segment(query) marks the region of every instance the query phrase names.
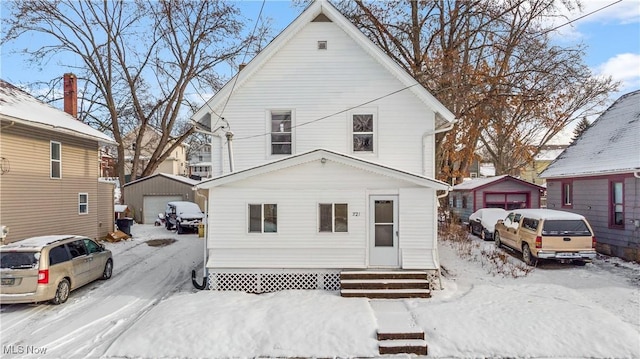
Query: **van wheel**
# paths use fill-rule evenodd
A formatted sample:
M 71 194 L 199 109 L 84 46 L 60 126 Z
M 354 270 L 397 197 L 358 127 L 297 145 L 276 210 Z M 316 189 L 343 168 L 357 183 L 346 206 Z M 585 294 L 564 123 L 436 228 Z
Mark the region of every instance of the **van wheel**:
M 522 252 L 523 260 L 527 265 L 531 266 L 535 266 L 537 262 L 537 260 L 531 253 L 529 245 L 526 243 L 524 243 L 522 248 Z
M 176 224 L 177 228 L 177 234 L 183 234 L 184 232 L 184 230 L 183 225 L 182 227 L 180 223 L 178 223 Z
M 502 245 L 499 233 L 497 232 L 495 232 L 494 235 L 494 242 L 497 248 L 500 248 Z
M 113 261 L 110 259 L 109 258 L 105 265 L 101 279 L 104 280 L 110 279 L 112 275 L 113 267 Z
M 69 280 L 65 278 L 58 284 L 58 288 L 57 288 L 55 296 L 52 300 L 51 302 L 56 305 L 58 305 L 66 302 L 69 296 L 70 289 L 70 285 Z

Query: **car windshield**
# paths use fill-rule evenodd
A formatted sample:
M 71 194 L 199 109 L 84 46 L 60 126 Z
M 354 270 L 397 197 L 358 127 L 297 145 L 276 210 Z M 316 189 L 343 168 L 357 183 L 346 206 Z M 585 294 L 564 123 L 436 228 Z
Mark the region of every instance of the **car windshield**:
M 586 236 L 590 236 L 592 235 L 589 229 L 584 221 L 580 220 L 545 220 L 543 228 L 542 235 L 563 235 Z
M 29 269 L 37 267 L 38 263 L 39 252 L 2 252 L 0 255 L 0 268 L 7 269 Z

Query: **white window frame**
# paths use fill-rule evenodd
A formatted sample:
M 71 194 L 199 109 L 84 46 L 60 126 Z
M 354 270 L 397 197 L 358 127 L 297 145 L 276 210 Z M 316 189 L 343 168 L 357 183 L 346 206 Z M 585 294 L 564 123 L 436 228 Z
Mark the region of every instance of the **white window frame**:
M 281 157 L 290 156 L 296 153 L 295 150 L 295 111 L 292 109 L 278 109 L 268 109 L 266 112 L 266 131 L 268 134 L 267 147 L 266 149 L 267 157 L 274 157 L 278 158 Z M 289 112 L 291 117 L 290 132 L 283 132 L 286 133 L 291 133 L 291 154 L 272 154 L 272 113 L 282 113 Z
M 62 147 L 61 142 L 55 141 L 50 141 L 50 179 L 62 179 Z M 53 144 L 57 144 L 59 152 L 58 155 L 59 155 L 59 159 L 54 159 L 53 156 Z M 53 174 L 53 163 L 57 163 L 59 167 L 59 177 L 54 177 Z
M 87 193 L 78 193 L 78 214 L 81 215 L 85 215 L 89 213 L 89 194 Z M 86 197 L 86 201 L 84 203 L 82 200 L 83 195 L 84 196 Z M 85 207 L 85 211 L 82 211 L 82 206 L 84 205 Z
M 247 221 L 246 226 L 248 234 L 278 234 L 278 217 L 277 213 L 278 203 L 247 203 Z M 265 205 L 274 205 L 276 209 L 276 228 L 275 232 L 265 232 L 264 224 L 265 222 Z M 260 231 L 251 231 L 251 206 L 260 206 L 261 214 L 260 227 Z
M 377 108 L 373 108 L 371 107 L 367 108 L 363 107 L 364 108 L 358 108 L 348 112 L 348 122 L 347 120 L 349 137 L 348 141 L 349 145 L 349 150 L 351 154 L 364 155 L 376 155 L 378 151 L 378 124 L 377 126 L 378 118 L 378 113 Z M 355 115 L 371 115 L 373 122 L 373 130 L 372 134 L 373 144 L 371 151 L 354 151 L 354 135 L 360 133 L 368 133 L 366 132 L 353 132 L 353 120 Z
M 338 233 L 336 234 L 345 233 L 349 233 L 349 207 L 348 203 L 344 202 L 323 202 L 317 204 L 317 209 L 318 213 L 317 218 L 318 218 L 317 229 L 318 233 L 327 233 L 325 234 L 334 233 Z M 336 218 L 335 213 L 336 209 L 336 205 L 347 205 L 346 212 L 346 219 L 347 231 L 336 231 L 335 225 L 336 223 Z M 321 212 L 321 205 L 330 205 L 332 210 L 331 217 L 331 231 L 321 231 L 322 226 L 321 219 L 322 219 Z

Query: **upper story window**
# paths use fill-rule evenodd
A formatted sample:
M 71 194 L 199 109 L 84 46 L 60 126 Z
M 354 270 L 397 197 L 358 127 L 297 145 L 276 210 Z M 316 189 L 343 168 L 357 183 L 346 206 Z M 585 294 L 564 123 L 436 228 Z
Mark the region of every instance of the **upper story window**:
M 611 194 L 610 217 L 610 223 L 612 227 L 620 228 L 624 228 L 624 183 L 621 181 L 612 181 L 611 184 Z
M 352 114 L 352 134 L 353 152 L 374 152 L 374 115 L 370 113 L 361 113 L 359 114 Z
M 55 179 L 59 179 L 62 177 L 61 158 L 61 142 L 50 141 L 50 178 Z
M 292 120 L 291 111 L 271 111 L 270 121 L 271 137 L 271 155 L 292 154 Z

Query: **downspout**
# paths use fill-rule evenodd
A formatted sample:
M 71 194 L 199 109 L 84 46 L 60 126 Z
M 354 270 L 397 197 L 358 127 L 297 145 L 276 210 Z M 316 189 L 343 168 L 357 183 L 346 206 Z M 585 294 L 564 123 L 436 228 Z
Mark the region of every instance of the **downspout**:
M 426 138 L 437 134 L 449 131 L 453 128 L 458 121 L 458 119 L 456 118 L 446 127 L 438 129 L 435 129 L 431 131 L 425 132 L 422 137 L 422 148 L 423 146 L 422 155 L 422 162 L 423 170 L 422 174 L 425 175 L 427 170 L 425 167 L 426 147 Z
M 202 284 L 199 284 L 196 279 L 196 269 L 192 270 L 192 283 L 196 289 L 201 290 L 205 289 L 207 287 L 208 279 L 207 267 L 208 253 L 207 245 L 208 231 L 208 200 L 207 196 L 202 195 L 197 188 L 193 188 L 197 196 L 204 198 L 205 215 L 204 218 L 204 238 L 203 269 L 203 279 Z

